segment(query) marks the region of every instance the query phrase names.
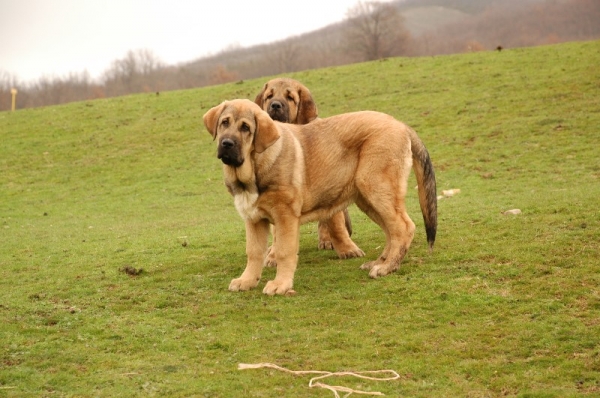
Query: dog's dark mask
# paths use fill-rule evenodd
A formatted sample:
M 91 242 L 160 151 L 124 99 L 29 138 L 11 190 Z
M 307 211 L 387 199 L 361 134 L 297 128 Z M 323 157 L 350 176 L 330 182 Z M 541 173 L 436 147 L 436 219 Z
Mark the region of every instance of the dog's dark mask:
M 240 149 L 240 145 L 238 141 L 234 138 L 226 137 L 222 137 L 219 143 L 218 150 L 218 158 L 225 164 L 234 167 L 239 167 L 244 163 L 244 159 L 241 153 Z
M 289 123 L 290 122 L 289 118 L 289 114 L 288 105 L 286 101 L 277 99 L 272 99 L 268 106 L 267 112 L 271 118 L 271 119 L 285 123 Z

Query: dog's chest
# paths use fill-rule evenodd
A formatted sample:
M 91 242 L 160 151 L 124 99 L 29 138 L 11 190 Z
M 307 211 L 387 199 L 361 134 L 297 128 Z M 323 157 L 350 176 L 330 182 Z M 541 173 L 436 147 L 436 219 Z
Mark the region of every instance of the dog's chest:
M 245 190 L 240 192 L 239 192 L 234 195 L 234 203 L 237 210 L 241 217 L 245 219 L 254 219 L 258 216 L 257 203 L 259 195 L 257 192 L 250 192 Z

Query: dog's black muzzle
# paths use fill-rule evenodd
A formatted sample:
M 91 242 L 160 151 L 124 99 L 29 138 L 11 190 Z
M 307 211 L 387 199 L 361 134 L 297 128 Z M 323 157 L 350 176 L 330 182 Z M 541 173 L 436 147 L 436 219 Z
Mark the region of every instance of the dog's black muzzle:
M 287 103 L 278 100 L 274 100 L 269 104 L 267 112 L 272 119 L 280 122 L 289 123 L 289 113 Z
M 218 148 L 218 157 L 224 164 L 235 167 L 238 167 L 242 165 L 244 161 L 244 159 L 240 152 L 240 147 L 236 140 L 229 138 L 223 138 L 220 142 Z

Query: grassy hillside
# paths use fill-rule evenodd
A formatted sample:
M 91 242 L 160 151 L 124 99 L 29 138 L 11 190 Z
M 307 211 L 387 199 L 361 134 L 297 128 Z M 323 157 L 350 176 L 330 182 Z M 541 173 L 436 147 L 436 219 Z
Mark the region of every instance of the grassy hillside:
M 322 117 L 365 108 L 387 112 L 415 127 L 429 150 L 436 169 L 439 190 L 459 188 L 461 194 L 439 201 L 439 228 L 435 251 L 429 256 L 415 190 L 410 192 L 409 212 L 417 225 L 416 237 L 399 273 L 373 281 L 358 267 L 365 259 L 338 260 L 332 252 L 317 251 L 316 224 L 303 226 L 294 297 L 265 297 L 260 291 L 275 270 L 266 269 L 259 290 L 238 294 L 226 291 L 229 281 L 240 274 L 245 262 L 244 225 L 224 187 L 214 144 L 202 125 L 203 112 L 225 99 L 255 96 L 265 79 L 187 91 L 140 95 L 0 114 L 0 397 L 73 396 L 331 397 L 330 392 L 307 388 L 308 378 L 267 370 L 237 370 L 238 363 L 273 362 L 291 369 L 360 370 L 395 369 L 402 378 L 387 383 L 346 379 L 331 382 L 396 397 L 483 396 L 597 396 L 600 392 L 600 275 L 597 267 L 600 250 L 600 169 L 598 137 L 600 122 L 600 41 L 544 47 L 427 58 L 402 58 L 293 74 L 312 89 Z M 354 239 L 371 261 L 380 253 L 384 238 L 376 226 L 353 206 Z M 504 210 L 520 208 L 521 215 L 503 215 Z

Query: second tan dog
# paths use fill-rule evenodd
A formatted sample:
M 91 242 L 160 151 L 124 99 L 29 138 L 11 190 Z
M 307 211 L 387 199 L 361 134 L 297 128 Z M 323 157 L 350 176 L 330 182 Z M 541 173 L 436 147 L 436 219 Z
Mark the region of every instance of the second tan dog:
M 415 226 L 405 209 L 405 198 L 410 168 L 414 168 L 419 190 L 419 200 L 424 219 L 430 250 L 434 244 L 437 227 L 437 205 L 435 177 L 429 154 L 414 130 L 388 115 L 376 112 L 356 112 L 316 120 L 306 125 L 285 124 L 274 121 L 254 102 L 247 100 L 235 100 L 224 102 L 208 111 L 203 118 L 207 130 L 218 143 L 217 157 L 222 161 L 226 186 L 233 197 L 236 208 L 245 221 L 247 264 L 241 276 L 231 281 L 229 291 L 242 291 L 256 287 L 260 280 L 267 251 L 270 223 L 274 225 L 276 237 L 274 247 L 277 264 L 276 278 L 264 286 L 263 292 L 268 295 L 285 294 L 292 291 L 298 253 L 300 224 L 311 220 L 328 220 L 330 228 L 341 214 L 340 210 L 353 202 L 384 230 L 386 238 L 385 248 L 377 260 L 365 263 L 360 268 L 369 270 L 370 277 L 384 276 L 396 270 L 407 252 L 413 239 Z M 332 177 L 330 170 L 336 171 Z
M 276 78 L 268 81 L 257 95 L 255 99 L 255 103 L 268 113 L 272 119 L 280 122 L 294 124 L 307 124 L 318 117 L 318 113 L 316 104 L 309 89 L 301 83 L 296 80 L 288 78 Z
M 276 78 L 268 81 L 257 95 L 254 102 L 267 112 L 272 119 L 283 123 L 300 124 L 306 124 L 318 118 L 318 110 L 312 95 L 308 88 L 298 81 L 290 78 Z M 318 225 L 319 249 L 334 249 L 340 258 L 362 257 L 365 253 L 351 240 L 352 230 L 351 219 L 347 208 L 343 212 L 344 218 L 335 217 L 336 222 L 344 222 L 345 228 L 340 225 L 336 225 L 329 229 L 327 221 L 319 221 Z M 270 251 L 267 261 L 267 265 L 275 265 L 274 255 Z M 338 242 L 335 247 L 333 241 Z

